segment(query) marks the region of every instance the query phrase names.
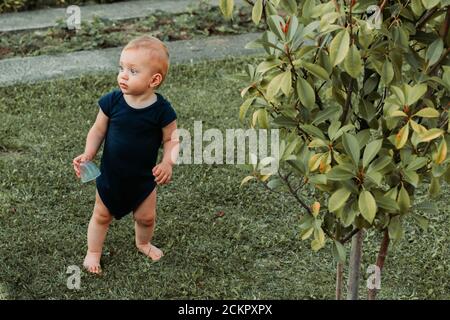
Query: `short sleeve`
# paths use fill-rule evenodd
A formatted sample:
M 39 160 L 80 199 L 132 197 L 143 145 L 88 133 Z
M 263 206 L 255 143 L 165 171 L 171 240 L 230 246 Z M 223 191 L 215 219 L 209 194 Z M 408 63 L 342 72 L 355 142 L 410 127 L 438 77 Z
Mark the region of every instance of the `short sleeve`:
M 99 106 L 105 115 L 110 118 L 113 104 L 114 91 L 113 91 L 101 97 L 98 101 Z
M 175 111 L 171 105 L 170 103 L 165 103 L 163 106 L 163 111 L 162 109 L 160 120 L 161 128 L 162 128 L 166 126 L 175 120 L 176 120 L 177 116 Z

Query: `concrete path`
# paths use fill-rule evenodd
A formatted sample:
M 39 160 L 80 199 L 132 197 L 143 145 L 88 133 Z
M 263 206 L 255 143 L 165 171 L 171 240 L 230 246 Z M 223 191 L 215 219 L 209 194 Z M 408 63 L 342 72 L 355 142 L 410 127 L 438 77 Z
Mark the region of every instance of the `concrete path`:
M 5 86 L 22 83 L 31 83 L 60 77 L 69 78 L 77 77 L 84 74 L 100 72 L 110 72 L 117 71 L 121 48 L 110 48 L 101 50 L 83 51 L 60 55 L 50 56 L 45 55 L 41 56 L 21 58 L 15 58 L 0 60 L 0 86 Z M 247 43 L 259 37 L 260 33 L 251 33 L 242 35 L 230 36 L 223 36 L 209 37 L 201 39 L 167 42 L 171 57 L 171 64 L 187 63 L 205 60 L 214 60 L 232 57 L 263 54 L 263 50 L 247 49 L 243 48 Z
M 200 3 L 200 0 L 148 0 L 144 1 L 134 1 L 120 2 L 109 4 L 102 4 L 96 5 L 80 6 L 81 21 L 90 21 L 95 15 L 113 20 L 118 20 L 144 17 L 153 14 L 155 11 L 160 10 L 170 13 L 178 13 L 187 12 L 189 8 Z M 0 14 L 0 32 L 7 32 L 25 30 L 30 30 L 55 26 L 60 18 L 66 20 L 66 8 L 56 8 L 14 13 L 8 13 Z M 235 5 L 240 6 L 245 5 L 244 0 L 235 0 Z M 210 0 L 211 5 L 218 6 L 220 0 Z

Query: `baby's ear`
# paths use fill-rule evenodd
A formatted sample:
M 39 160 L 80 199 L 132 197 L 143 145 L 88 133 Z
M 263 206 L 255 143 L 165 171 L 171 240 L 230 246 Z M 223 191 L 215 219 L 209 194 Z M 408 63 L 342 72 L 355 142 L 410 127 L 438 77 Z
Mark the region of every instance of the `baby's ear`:
M 149 87 L 157 87 L 162 81 L 162 75 L 159 73 L 157 73 L 153 75 L 150 82 Z

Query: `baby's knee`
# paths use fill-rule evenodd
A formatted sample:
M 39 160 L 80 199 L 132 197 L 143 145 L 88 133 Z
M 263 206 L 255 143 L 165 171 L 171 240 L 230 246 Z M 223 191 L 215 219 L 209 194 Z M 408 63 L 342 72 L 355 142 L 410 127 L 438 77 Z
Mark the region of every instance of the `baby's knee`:
M 112 215 L 107 212 L 102 210 L 98 210 L 97 208 L 94 209 L 93 218 L 96 222 L 97 223 L 102 225 L 106 225 L 110 224 L 113 218 Z
M 153 226 L 155 223 L 156 218 L 155 220 L 156 215 L 155 214 L 151 214 L 144 217 L 135 217 L 135 220 L 138 224 L 143 225 L 149 227 Z

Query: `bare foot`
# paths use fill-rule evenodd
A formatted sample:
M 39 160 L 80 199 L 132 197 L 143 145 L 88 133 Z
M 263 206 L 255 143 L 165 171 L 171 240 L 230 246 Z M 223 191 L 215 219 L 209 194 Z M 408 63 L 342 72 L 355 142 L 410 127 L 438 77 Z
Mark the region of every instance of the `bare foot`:
M 93 252 L 87 251 L 87 253 L 83 263 L 83 267 L 89 272 L 95 274 L 101 274 L 102 270 L 100 264 L 101 252 Z
M 158 261 L 163 256 L 163 252 L 160 249 L 149 243 L 145 245 L 139 245 L 137 246 L 138 250 L 144 254 L 149 257 L 154 261 Z

